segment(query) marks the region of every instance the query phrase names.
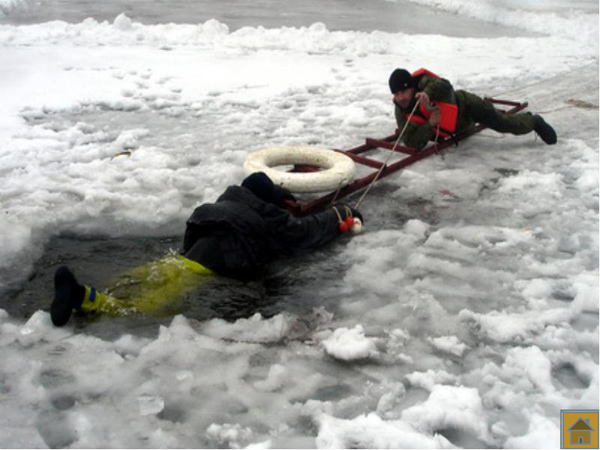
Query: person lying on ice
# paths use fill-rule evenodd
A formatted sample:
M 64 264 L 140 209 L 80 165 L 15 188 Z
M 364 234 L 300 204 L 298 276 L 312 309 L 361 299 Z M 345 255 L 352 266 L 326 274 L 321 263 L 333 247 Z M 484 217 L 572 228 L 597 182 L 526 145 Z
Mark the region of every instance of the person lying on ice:
M 400 131 L 404 129 L 406 122 L 410 117 L 410 122 L 401 138 L 406 146 L 421 150 L 429 141 L 469 132 L 478 123 L 499 132 L 520 135 L 535 131 L 546 144 L 555 144 L 558 140 L 554 129 L 540 116 L 527 113 L 506 114 L 498 110 L 490 103 L 476 95 L 462 90 L 455 91 L 448 80 L 441 78 L 425 69 L 421 69 L 411 74 L 406 69 L 395 69 L 389 79 L 389 86 L 393 96 L 397 124 Z M 411 116 L 417 102 L 421 103 Z
M 50 309 L 51 319 L 55 326 L 62 326 L 67 323 L 74 309 L 86 313 L 98 313 L 110 315 L 124 315 L 134 313 L 148 314 L 158 311 L 187 291 L 196 287 L 213 274 L 237 278 L 245 278 L 255 274 L 268 263 L 282 256 L 294 256 L 317 248 L 339 237 L 347 227 L 341 225 L 348 217 L 363 218 L 357 210 L 344 205 L 335 206 L 319 213 L 300 218 L 291 216 L 288 211 L 278 206 L 285 199 L 294 199 L 290 192 L 276 185 L 263 173 L 254 173 L 246 178 L 240 186 L 231 186 L 212 204 L 205 204 L 196 208 L 186 223 L 182 254 L 169 257 L 137 267 L 124 276 L 106 293 L 101 293 L 94 288 L 80 284 L 70 269 L 64 266 L 58 268 L 54 276 L 55 296 Z

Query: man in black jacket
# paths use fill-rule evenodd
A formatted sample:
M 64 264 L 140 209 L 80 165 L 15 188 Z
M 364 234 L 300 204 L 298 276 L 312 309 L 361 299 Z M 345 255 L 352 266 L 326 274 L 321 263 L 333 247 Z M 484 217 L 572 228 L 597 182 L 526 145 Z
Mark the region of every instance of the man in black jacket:
M 120 315 L 132 313 L 153 313 L 184 292 L 199 285 L 207 276 L 215 274 L 231 277 L 246 277 L 254 275 L 268 263 L 282 256 L 294 256 L 322 246 L 340 236 L 340 223 L 350 215 L 363 221 L 359 212 L 347 206 L 331 208 L 316 214 L 304 217 L 294 217 L 280 206 L 284 199 L 294 199 L 290 192 L 274 183 L 263 173 L 255 173 L 246 178 L 240 186 L 231 186 L 212 204 L 204 204 L 197 208 L 188 220 L 184 238 L 182 255 L 172 256 L 139 267 L 126 274 L 128 288 L 117 296 L 114 292 L 100 293 L 93 288 L 79 284 L 74 275 L 65 265 L 55 272 L 55 297 L 51 307 L 51 319 L 56 326 L 62 326 L 68 321 L 73 309 L 112 315 Z M 122 287 L 123 282 L 115 284 Z
M 299 218 L 291 216 L 288 211 L 278 206 L 284 199 L 293 199 L 291 193 L 282 187 L 276 185 L 263 173 L 255 173 L 246 178 L 240 186 L 229 186 L 214 204 L 205 204 L 197 208 L 188 220 L 183 245 L 183 253 L 186 257 L 202 264 L 217 273 L 235 277 L 254 272 L 273 260 L 282 256 L 292 256 L 321 246 L 340 236 L 339 219 L 333 208 L 310 216 Z M 348 213 L 344 208 L 338 208 L 344 219 Z M 353 216 L 359 216 L 358 211 L 353 211 Z

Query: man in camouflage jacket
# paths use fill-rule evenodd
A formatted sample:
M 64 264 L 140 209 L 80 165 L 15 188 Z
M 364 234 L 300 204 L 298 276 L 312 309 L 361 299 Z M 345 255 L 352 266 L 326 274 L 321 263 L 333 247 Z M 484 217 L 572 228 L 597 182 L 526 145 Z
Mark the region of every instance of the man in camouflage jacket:
M 449 81 L 439 77 L 424 69 L 411 74 L 404 69 L 397 69 L 390 75 L 389 84 L 395 106 L 395 115 L 399 131 L 403 130 L 417 101 L 428 108 L 417 107 L 413 115 L 415 120 L 411 120 L 403 134 L 402 139 L 405 145 L 419 150 L 423 148 L 430 139 L 434 139 L 439 132 L 437 128 L 441 121 L 441 110 L 431 104 L 442 103 L 456 105 L 457 109 L 455 128 L 452 132 L 458 135 L 471 131 L 478 123 L 502 133 L 509 133 L 517 135 L 525 134 L 535 131 L 546 144 L 554 144 L 558 141 L 555 131 L 541 116 L 528 113 L 507 114 L 497 109 L 489 102 L 476 95 L 463 90 L 455 90 Z M 423 114 L 427 110 L 432 112 Z

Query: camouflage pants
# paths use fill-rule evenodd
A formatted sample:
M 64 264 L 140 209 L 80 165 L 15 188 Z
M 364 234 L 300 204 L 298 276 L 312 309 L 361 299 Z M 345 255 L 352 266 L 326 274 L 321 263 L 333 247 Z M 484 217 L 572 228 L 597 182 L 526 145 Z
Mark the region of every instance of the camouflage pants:
M 463 123 L 460 127 L 459 132 L 466 131 L 474 126 L 474 123 L 478 123 L 502 133 L 509 133 L 517 135 L 525 134 L 533 131 L 534 123 L 533 115 L 526 113 L 506 114 L 494 107 L 493 104 L 472 93 L 460 90 L 456 92 L 457 98 L 461 105 Z

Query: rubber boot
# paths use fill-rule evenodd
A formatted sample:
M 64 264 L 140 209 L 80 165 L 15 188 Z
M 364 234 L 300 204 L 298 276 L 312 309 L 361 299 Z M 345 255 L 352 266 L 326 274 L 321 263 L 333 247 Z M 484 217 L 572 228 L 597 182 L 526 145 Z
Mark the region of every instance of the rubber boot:
M 72 271 L 67 266 L 61 266 L 56 270 L 54 278 L 55 296 L 50 309 L 51 320 L 55 326 L 60 327 L 66 324 L 72 313 L 73 309 L 78 309 L 80 308 L 86 292 L 85 287 L 78 283 Z
M 552 145 L 557 143 L 557 136 L 555 130 L 539 115 L 534 115 L 534 130 L 547 145 Z

